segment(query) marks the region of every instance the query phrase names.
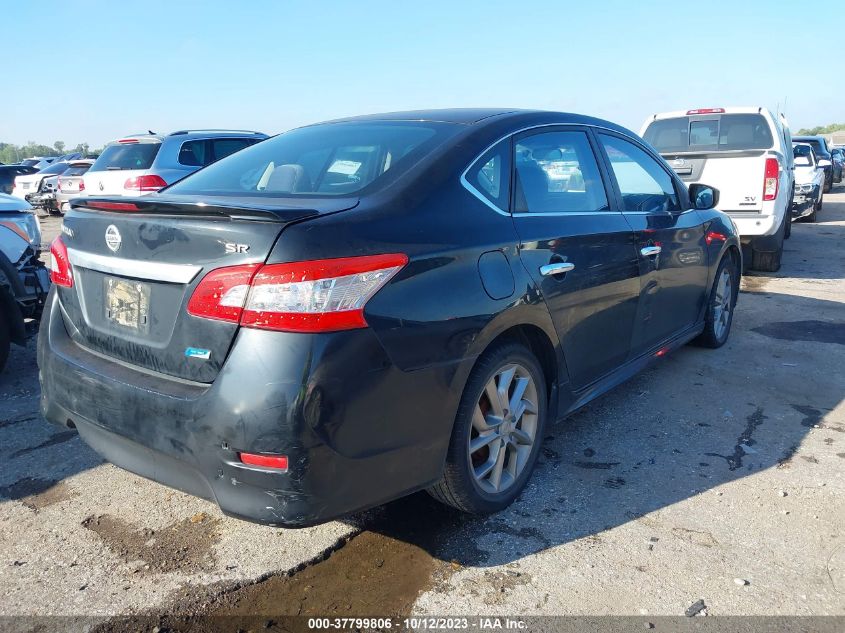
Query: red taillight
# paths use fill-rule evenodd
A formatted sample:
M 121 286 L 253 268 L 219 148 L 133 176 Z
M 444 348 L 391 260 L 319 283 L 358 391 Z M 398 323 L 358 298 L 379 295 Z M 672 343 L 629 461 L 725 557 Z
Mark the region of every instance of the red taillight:
M 779 171 L 780 167 L 777 158 L 767 158 L 765 164 L 764 182 L 763 201 L 770 201 L 775 199 L 778 192 Z
M 141 191 L 154 192 L 159 190 L 167 185 L 167 182 L 159 176 L 154 174 L 149 174 L 130 178 L 125 181 L 124 185 L 124 189 Z
M 270 468 L 280 470 L 288 470 L 288 460 L 287 456 L 281 455 L 270 455 L 239 453 L 239 458 L 242 463 L 266 468 Z
M 79 181 L 79 185 L 78 190 L 80 191 L 84 191 L 85 189 L 85 185 L 84 180 L 80 179 Z
M 91 200 L 85 202 L 85 206 L 92 209 L 115 211 L 137 211 L 140 209 L 133 203 L 99 201 Z
M 57 180 L 57 189 L 61 191 L 62 189 L 63 180 L 60 176 Z
M 328 332 L 368 327 L 363 313 L 366 302 L 388 282 L 409 260 L 403 253 L 266 265 L 262 267 L 251 265 L 223 268 L 211 272 L 199 283 L 188 304 L 188 311 L 191 315 L 242 323 L 244 327 L 295 332 Z
M 725 112 L 724 108 L 705 108 L 701 109 L 697 109 L 689 110 L 685 113 L 689 116 L 690 115 L 717 114 L 721 114 Z
M 727 241 L 727 236 L 721 233 L 713 231 L 708 231 L 705 236 L 705 241 L 708 246 L 712 244 L 713 241 Z
M 73 286 L 73 277 L 68 255 L 67 249 L 60 237 L 56 237 L 51 244 L 50 253 L 51 251 L 51 280 L 55 285 L 69 288 Z
M 256 272 L 260 268 L 260 264 L 247 265 L 221 268 L 211 272 L 204 277 L 191 296 L 187 308 L 188 313 L 195 316 L 238 323 L 241 318 L 244 304 L 248 294 L 251 282 Z

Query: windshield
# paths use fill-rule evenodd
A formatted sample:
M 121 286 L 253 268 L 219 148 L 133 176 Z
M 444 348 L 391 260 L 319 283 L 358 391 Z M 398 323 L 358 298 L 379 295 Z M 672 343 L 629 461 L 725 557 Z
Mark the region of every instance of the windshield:
M 767 149 L 772 147 L 773 139 L 769 124 L 763 114 L 736 114 L 708 115 L 704 118 L 694 117 L 680 117 L 656 120 L 649 125 L 644 134 L 644 139 L 661 152 L 746 150 Z
M 799 142 L 811 145 L 815 151 L 818 156 L 822 157 L 830 156 L 829 155 L 825 147 L 824 148 L 822 142 L 817 139 L 810 139 L 798 138 Z
M 63 175 L 67 177 L 78 176 L 86 173 L 89 169 L 91 165 L 80 165 L 70 167 L 65 171 Z
M 144 170 L 150 168 L 161 145 L 157 142 L 151 143 L 136 143 L 117 143 L 107 146 L 99 157 L 91 167 L 89 171 L 124 170 Z
M 240 151 L 199 171 L 167 189 L 168 193 L 273 197 L 286 196 L 332 196 L 356 193 L 381 179 L 387 173 L 397 177 L 462 127 L 454 124 L 426 122 L 386 122 L 378 121 L 323 124 L 296 129 Z

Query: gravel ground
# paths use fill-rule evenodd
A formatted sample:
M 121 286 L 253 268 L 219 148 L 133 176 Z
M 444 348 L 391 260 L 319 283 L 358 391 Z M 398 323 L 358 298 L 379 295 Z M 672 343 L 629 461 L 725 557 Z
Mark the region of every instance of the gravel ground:
M 376 604 L 393 614 L 485 614 L 682 615 L 700 599 L 710 615 L 845 615 L 845 318 L 845 193 L 828 194 L 818 224 L 795 224 L 780 273 L 745 277 L 729 344 L 718 351 L 685 347 L 548 431 L 540 465 L 523 497 L 506 512 L 484 519 L 467 518 L 440 507 L 423 493 L 345 521 L 296 531 L 267 528 L 224 517 L 215 506 L 129 474 L 103 462 L 72 433 L 46 424 L 39 415 L 34 343 L 15 350 L 0 381 L 0 615 L 42 614 L 123 615 L 185 607 L 201 613 L 372 613 Z M 58 220 L 44 220 L 45 242 L 58 232 Z

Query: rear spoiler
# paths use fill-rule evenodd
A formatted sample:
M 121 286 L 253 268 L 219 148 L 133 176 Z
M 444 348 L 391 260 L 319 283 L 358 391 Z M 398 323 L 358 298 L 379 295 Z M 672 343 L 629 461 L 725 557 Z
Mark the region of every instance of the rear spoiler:
M 240 199 L 224 204 L 219 199 L 210 201 L 161 198 L 147 197 L 132 198 L 120 197 L 114 198 L 100 197 L 75 199 L 70 202 L 71 210 L 183 217 L 188 216 L 196 218 L 241 219 L 284 223 L 316 216 L 322 213 L 347 209 L 358 205 L 358 201 L 345 200 L 345 205 L 335 209 L 310 208 L 307 200 L 303 200 L 304 206 L 298 206 L 275 204 L 270 200 L 260 206 L 255 204 L 246 204 Z

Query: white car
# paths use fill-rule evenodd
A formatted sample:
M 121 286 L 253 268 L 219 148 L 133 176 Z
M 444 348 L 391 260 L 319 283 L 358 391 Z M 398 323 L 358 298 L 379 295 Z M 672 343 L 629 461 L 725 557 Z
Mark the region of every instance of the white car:
M 793 203 L 791 209 L 792 219 L 805 218 L 811 222 L 816 222 L 817 212 L 822 209 L 825 178 L 824 166 L 819 164 L 813 147 L 806 143 L 794 143 L 793 148 L 795 169 L 794 170 L 795 179 Z
M 792 140 L 787 121 L 782 114 L 775 115 L 763 107 L 730 107 L 699 109 L 655 114 L 644 123 L 640 135 L 652 145 L 687 184 L 705 183 L 720 190 L 719 209 L 730 216 L 738 229 L 744 249 L 750 249 L 750 268 L 774 273 L 780 268 L 784 241 L 791 233 L 790 211 L 794 185 Z
M 36 173 L 18 176 L 15 179 L 12 195 L 29 201 L 33 195 L 39 195 L 43 193 L 42 186 L 45 180 L 53 176 L 57 176 L 63 173 L 69 167 L 67 162 L 50 164 Z

